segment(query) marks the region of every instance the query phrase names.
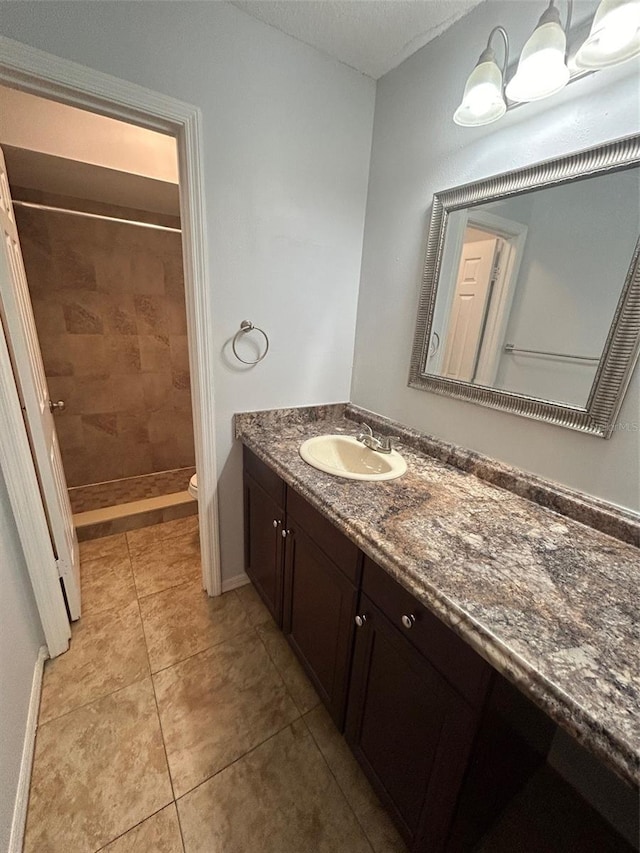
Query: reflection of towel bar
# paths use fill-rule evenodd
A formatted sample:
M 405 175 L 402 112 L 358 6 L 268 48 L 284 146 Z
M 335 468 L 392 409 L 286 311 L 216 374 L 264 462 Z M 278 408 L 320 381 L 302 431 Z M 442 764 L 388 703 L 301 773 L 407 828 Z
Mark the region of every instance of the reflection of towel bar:
M 531 349 L 518 348 L 508 342 L 504 347 L 504 352 L 512 354 L 524 354 L 545 356 L 589 362 L 597 364 L 601 360 L 598 358 L 562 353 L 535 350 Z

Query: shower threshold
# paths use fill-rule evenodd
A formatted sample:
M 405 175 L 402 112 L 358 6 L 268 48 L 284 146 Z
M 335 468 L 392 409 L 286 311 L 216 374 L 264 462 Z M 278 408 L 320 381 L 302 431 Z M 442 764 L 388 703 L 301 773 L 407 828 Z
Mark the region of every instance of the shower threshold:
M 79 541 L 84 541 L 181 518 L 197 513 L 197 501 L 186 491 L 145 498 L 125 503 L 74 513 L 73 520 Z

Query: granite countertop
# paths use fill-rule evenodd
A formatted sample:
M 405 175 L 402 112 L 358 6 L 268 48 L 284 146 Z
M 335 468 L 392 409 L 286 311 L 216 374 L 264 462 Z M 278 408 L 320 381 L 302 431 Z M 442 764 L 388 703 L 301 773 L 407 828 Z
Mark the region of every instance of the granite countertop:
M 354 407 L 332 406 L 236 415 L 236 436 L 351 539 L 562 726 L 632 785 L 640 784 L 640 551 L 627 541 L 637 541 L 638 527 L 628 513 L 622 520 L 623 537 L 616 538 L 436 458 L 438 442 L 430 438 L 429 455 L 417 447 L 414 433 Z M 409 465 L 406 474 L 393 481 L 370 483 L 337 478 L 307 465 L 297 453 L 301 442 L 310 436 L 331 433 L 356 434 L 355 422 L 364 416 L 376 428 L 401 433 L 400 451 Z M 538 498 L 541 482 L 533 478 Z

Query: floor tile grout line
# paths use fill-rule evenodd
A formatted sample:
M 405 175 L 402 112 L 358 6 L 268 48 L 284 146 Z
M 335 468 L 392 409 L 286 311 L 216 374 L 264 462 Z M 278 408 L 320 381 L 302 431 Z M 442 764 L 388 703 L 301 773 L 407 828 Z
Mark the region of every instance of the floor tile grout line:
M 181 840 L 182 848 L 182 853 L 186 853 L 186 845 L 180 812 L 178 805 L 178 801 L 174 799 L 174 804 L 176 812 L 178 822 L 178 826 Z
M 352 805 L 344 789 L 329 762 L 320 744 L 315 736 L 306 719 L 307 715 L 317 709 L 313 708 L 301 717 L 316 747 L 336 784 L 361 830 L 365 838 L 371 849 L 372 853 L 376 853 L 374 846 L 369 837 L 366 829 Z M 332 719 L 331 721 L 332 725 L 335 725 Z M 340 736 L 344 736 L 339 732 Z
M 178 659 L 164 666 L 157 670 L 152 670 L 151 673 L 152 677 L 160 674 L 173 667 L 188 661 L 202 653 L 223 645 L 232 640 L 236 639 L 246 633 L 247 635 L 254 628 L 251 625 L 248 629 L 244 629 L 230 636 L 226 637 L 218 642 L 213 643 L 190 654 L 183 658 Z
M 128 537 L 125 532 L 125 539 L 133 578 L 136 597 L 136 602 L 141 625 L 151 684 L 158 723 L 166 765 L 168 777 L 171 789 L 172 799 L 175 809 L 182 848 L 184 853 L 185 845 L 178 809 L 172 774 L 168 756 L 167 748 L 156 690 L 151 663 L 147 633 L 145 629 L 145 624 L 140 603 L 140 599 L 146 597 L 140 595 L 133 567 L 133 559 Z M 187 585 L 188 581 L 178 585 Z M 153 815 L 148 815 L 144 820 L 149 818 Z M 116 839 L 112 839 L 109 844 Z
M 196 580 L 190 579 L 181 581 L 180 583 L 174 586 L 167 587 L 163 589 L 149 593 L 145 593 L 144 594 L 136 596 L 140 599 L 144 599 L 149 598 L 153 596 L 162 594 L 170 590 L 175 590 L 182 586 L 186 586 L 197 583 L 199 586 L 200 590 L 203 590 L 202 584 L 199 578 Z
M 116 841 L 122 838 L 123 836 L 137 828 L 143 823 L 158 814 L 165 809 L 175 804 L 175 800 L 171 800 L 170 802 L 165 804 L 121 833 L 114 837 L 98 848 L 92 853 L 101 853 L 109 846 Z
M 173 800 L 175 802 L 176 798 L 171 769 L 168 757 L 167 747 L 165 738 L 157 695 L 153 677 L 153 673 L 150 673 L 152 689 L 158 722 L 167 769 Z M 148 664 L 151 672 L 151 665 L 148 645 L 139 599 L 137 599 L 138 610 L 142 626 L 143 637 Z
M 231 762 L 204 779 L 203 782 L 208 780 L 237 761 L 245 755 L 252 751 L 260 745 L 268 740 L 276 734 L 282 731 L 297 720 L 302 718 L 302 714 L 298 706 L 292 696 L 285 682 L 279 669 L 269 654 L 263 641 L 259 634 L 256 626 L 251 626 L 246 633 L 248 636 L 252 631 L 260 644 L 264 649 L 266 654 L 283 686 L 286 696 L 290 699 L 297 716 L 290 720 L 287 724 L 258 744 L 239 756 Z M 153 673 L 151 678 L 156 702 L 165 751 L 167 758 L 167 763 L 170 769 L 162 725 L 153 676 L 159 673 Z M 221 646 L 242 635 L 238 634 L 200 652 L 196 653 L 185 660 L 189 660 L 206 651 Z M 172 790 L 174 791 L 174 797 L 176 802 L 192 790 L 193 788 L 175 797 L 175 790 L 173 784 L 173 778 L 171 777 Z M 185 661 L 180 661 L 175 664 L 170 665 L 159 672 L 165 671 Z M 199 782 L 194 788 L 203 783 Z M 169 768 L 170 777 L 171 772 Z
M 170 770 L 158 704 L 149 657 L 149 649 L 140 606 L 140 599 L 133 569 L 133 562 L 126 533 L 125 535 L 126 557 L 121 557 L 122 562 L 126 559 L 133 582 L 135 597 L 124 606 L 129 608 L 135 601 L 140 622 L 147 661 L 147 671 L 142 677 L 138 677 L 127 683 L 78 705 L 60 714 L 41 721 L 42 699 L 41 695 L 37 714 L 35 738 L 37 740 L 43 726 L 53 723 L 104 699 L 111 697 L 137 684 L 143 683 L 146 678 L 150 680 L 167 769 L 171 792 L 171 799 L 160 808 L 148 815 L 126 830 L 99 847 L 96 853 L 103 850 L 116 840 L 173 803 L 177 817 L 182 848 L 184 853 L 184 839 L 180 822 L 174 788 Z M 90 559 L 80 560 L 81 566 L 97 562 L 113 560 L 114 556 L 107 553 Z M 104 614 L 113 610 L 122 610 L 123 605 L 119 604 L 114 607 L 85 614 L 85 618 Z M 31 797 L 31 790 L 34 769 L 33 767 L 29 783 L 29 800 Z
M 156 689 L 155 682 L 153 677 L 154 673 L 151 671 L 151 680 L 152 688 L 160 732 L 170 785 L 174 804 L 183 853 L 185 849 L 184 837 L 179 813 L 171 768 L 169 761 L 167 747 Z M 149 646 L 140 604 L 140 595 L 137 599 L 138 608 L 142 625 L 143 636 L 150 670 L 151 670 L 151 662 L 149 650 Z
M 114 695 L 127 688 L 148 678 L 153 682 L 148 653 L 148 649 L 144 629 L 144 624 L 140 610 L 139 602 L 133 569 L 131 569 L 133 577 L 136 594 L 135 598 L 125 605 L 127 607 L 136 603 L 141 624 L 145 646 L 145 650 L 149 667 L 147 673 L 140 678 L 136 678 L 129 682 L 105 693 L 100 694 L 87 701 L 73 707 L 63 713 L 41 721 L 40 716 L 42 705 L 42 694 L 38 714 L 38 718 L 37 727 L 47 725 L 51 722 L 62 719 L 75 711 L 82 709 L 96 702 Z M 100 615 L 115 610 L 122 609 L 122 604 L 118 606 L 93 613 L 85 614 L 85 619 Z M 129 555 L 128 546 L 127 542 L 127 552 Z M 103 559 L 106 557 L 96 558 L 97 559 Z M 130 554 L 128 558 L 130 561 Z
M 168 586 L 148 592 L 140 593 L 139 584 L 136 577 L 135 562 L 135 557 L 130 553 L 130 557 L 134 579 L 134 583 L 136 588 L 136 593 L 138 598 L 146 598 L 146 597 L 164 592 L 170 589 L 174 589 L 191 581 L 182 578 L 176 583 L 170 583 Z M 201 567 L 199 567 L 198 579 L 201 581 Z
M 137 597 L 137 593 L 131 560 L 127 553 L 126 560 L 128 564 L 128 570 L 133 586 L 134 594 L 130 601 L 124 602 L 120 602 L 116 605 L 106 606 L 100 609 L 87 611 L 84 609 L 81 617 L 90 617 L 103 614 L 109 612 L 119 610 L 133 603 Z M 95 562 L 99 562 L 106 558 L 97 558 L 99 559 L 81 562 L 81 574 L 85 565 Z M 109 573 L 113 573 L 113 570 L 109 570 Z M 82 585 L 82 576 L 81 578 L 81 587 Z
M 258 630 L 258 626 L 250 626 L 265 651 L 275 670 L 281 681 L 287 695 L 291 701 L 297 714 L 295 718 L 260 742 L 203 780 L 193 787 L 176 797 L 176 803 L 185 796 L 190 793 L 205 782 L 213 778 L 262 745 L 267 742 L 290 726 L 295 722 L 303 719 L 303 715 L 291 694 L 285 682 L 279 669 L 269 653 L 264 642 L 260 636 Z
M 306 713 L 296 700 L 292 692 L 288 686 L 283 674 L 274 657 L 270 652 L 258 629 L 264 624 L 269 624 L 267 623 L 263 623 L 259 626 L 254 626 L 256 632 L 268 656 L 279 675 L 283 683 L 288 694 L 301 717 Z M 302 670 L 305 678 L 309 679 L 306 673 Z M 317 696 L 317 691 L 313 688 L 313 689 Z M 274 621 L 275 628 L 277 628 L 277 626 Z M 322 701 L 318 697 L 318 702 Z M 311 684 L 310 679 L 309 682 Z
M 190 531 L 185 532 L 183 531 L 177 531 L 161 538 L 154 540 L 152 544 L 168 541 L 182 535 L 187 535 Z M 134 533 L 135 529 L 131 531 L 125 531 L 121 534 L 113 534 L 116 535 L 123 535 L 126 537 L 127 547 L 131 550 L 131 546 L 129 542 L 129 533 Z M 171 523 L 171 521 L 167 522 L 161 522 L 157 525 L 150 525 L 146 527 L 136 529 L 143 529 L 147 530 L 157 526 L 160 526 L 164 523 Z M 171 520 L 174 521 L 183 521 L 187 518 L 195 517 L 199 518 L 198 513 L 194 513 L 193 516 L 186 516 L 183 518 Z M 145 549 L 149 545 L 138 546 L 141 550 Z M 196 531 L 192 531 L 195 533 L 199 533 L 199 527 Z
M 141 683 L 147 679 L 151 679 L 152 674 L 149 672 L 143 676 L 135 679 L 113 690 L 95 697 L 85 702 L 70 709 L 59 715 L 47 719 L 43 721 L 38 720 L 38 728 L 48 725 L 49 723 L 57 721 L 75 712 L 86 708 L 94 703 L 113 696 L 118 693 L 131 687 L 135 684 Z
M 207 782 L 216 777 L 229 768 L 234 765 L 284 731 L 303 717 L 298 716 L 275 731 L 237 757 L 202 780 L 176 798 L 176 804 L 185 797 Z

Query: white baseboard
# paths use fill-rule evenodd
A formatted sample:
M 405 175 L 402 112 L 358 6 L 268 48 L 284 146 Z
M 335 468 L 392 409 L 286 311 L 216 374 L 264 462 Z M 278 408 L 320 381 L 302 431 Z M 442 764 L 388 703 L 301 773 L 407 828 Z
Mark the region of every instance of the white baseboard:
M 31 694 L 28 711 L 21 763 L 9 844 L 8 853 L 22 853 L 32 768 L 39 710 L 44 664 L 49 655 L 47 647 L 41 645 L 34 669 Z
M 251 579 L 243 572 L 229 578 L 223 579 L 222 584 L 222 591 L 223 593 L 240 587 L 249 584 Z

